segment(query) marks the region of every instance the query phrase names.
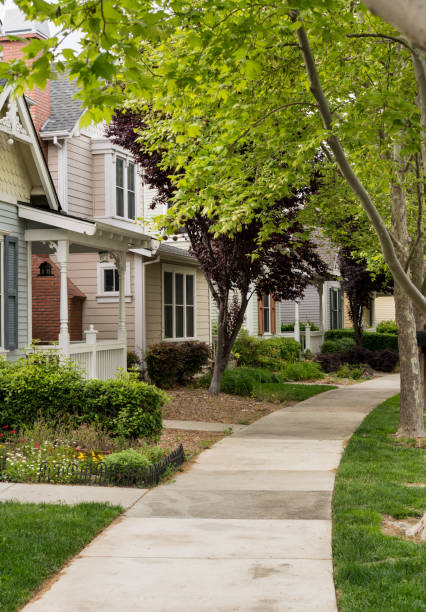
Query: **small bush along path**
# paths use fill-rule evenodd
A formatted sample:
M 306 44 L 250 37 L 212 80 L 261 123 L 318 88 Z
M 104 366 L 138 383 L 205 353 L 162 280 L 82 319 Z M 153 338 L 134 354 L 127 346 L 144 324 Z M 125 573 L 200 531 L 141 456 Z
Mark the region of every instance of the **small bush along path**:
M 350 440 L 342 459 L 335 484 L 333 506 L 333 559 L 335 570 L 335 581 L 340 612 L 379 612 L 426 611 L 425 589 L 426 543 L 421 544 L 398 537 L 386 535 L 382 532 L 383 517 L 390 516 L 396 519 L 421 516 L 426 508 L 426 487 L 410 485 L 425 483 L 426 473 L 426 445 L 415 441 L 396 439 L 391 434 L 397 430 L 399 406 L 399 396 L 395 396 L 377 407 L 363 422 Z
M 19 609 L 43 583 L 48 578 L 91 541 L 96 534 L 123 511 L 120 507 L 94 503 L 87 503 L 70 506 L 55 504 L 22 504 L 15 502 L 2 502 L 0 506 L 1 543 L 0 566 L 0 611 L 5 612 L 13 612 Z

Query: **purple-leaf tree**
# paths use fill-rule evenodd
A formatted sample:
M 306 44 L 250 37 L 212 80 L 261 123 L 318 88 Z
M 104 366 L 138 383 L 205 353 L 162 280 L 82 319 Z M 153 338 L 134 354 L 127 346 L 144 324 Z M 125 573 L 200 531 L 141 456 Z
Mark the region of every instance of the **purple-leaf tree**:
M 384 273 L 374 275 L 367 268 L 366 260 L 358 259 L 352 256 L 350 247 L 344 247 L 340 250 L 338 259 L 341 278 L 341 286 L 347 297 L 348 301 L 348 311 L 349 317 L 353 325 L 356 344 L 360 346 L 362 344 L 363 322 L 363 315 L 364 309 L 369 307 L 373 292 L 392 293 L 392 283 Z
M 278 231 L 261 244 L 258 239 L 262 229 L 262 219 L 255 219 L 242 226 L 240 230 L 232 235 L 223 234 L 215 237 L 211 229 L 216 219 L 196 212 L 192 218 L 185 221 L 185 231 L 190 242 L 190 252 L 196 257 L 205 276 L 218 312 L 216 356 L 213 375 L 209 390 L 211 394 L 219 394 L 223 374 L 228 363 L 233 345 L 242 326 L 249 301 L 254 294 L 260 296 L 265 293 L 273 294 L 275 301 L 300 299 L 308 285 L 319 277 L 328 277 L 327 268 L 318 255 L 313 244 L 304 234 L 304 229 L 297 219 L 301 205 L 315 187 L 313 181 L 312 185 L 288 198 L 277 201 L 269 212 L 269 221 L 273 221 L 276 228 L 287 227 L 285 234 Z M 117 113 L 107 130 L 107 134 L 114 142 L 132 152 L 136 162 L 142 166 L 146 183 L 158 192 L 151 205 L 166 204 L 173 195 L 173 186 L 169 177 L 174 170 L 161 168 L 161 151 L 154 153 L 145 151 L 138 138 L 144 127 L 144 115 L 135 112 Z

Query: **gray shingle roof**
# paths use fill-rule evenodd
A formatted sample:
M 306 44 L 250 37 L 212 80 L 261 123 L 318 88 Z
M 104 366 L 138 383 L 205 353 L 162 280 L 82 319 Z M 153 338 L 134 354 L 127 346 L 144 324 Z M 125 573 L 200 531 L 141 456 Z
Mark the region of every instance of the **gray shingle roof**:
M 49 118 L 41 130 L 41 134 L 48 132 L 71 132 L 84 111 L 80 100 L 74 98 L 74 95 L 79 91 L 75 83 L 70 83 L 66 74 L 57 74 L 57 80 L 50 80 L 50 93 L 51 113 Z
M 166 244 L 162 243 L 161 244 L 158 250 L 158 254 L 169 255 L 176 255 L 188 258 L 194 261 L 197 261 L 195 257 L 190 254 L 186 248 L 181 248 Z

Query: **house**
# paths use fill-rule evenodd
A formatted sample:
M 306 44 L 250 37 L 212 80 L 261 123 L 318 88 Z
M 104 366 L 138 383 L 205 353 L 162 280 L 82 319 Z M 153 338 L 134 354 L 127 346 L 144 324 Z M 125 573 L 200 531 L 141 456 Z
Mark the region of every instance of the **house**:
M 137 351 L 141 356 L 150 345 L 161 340 L 174 341 L 186 339 L 210 341 L 209 297 L 207 284 L 195 258 L 184 248 L 160 243 L 150 235 L 151 227 L 138 221 L 148 209 L 149 191 L 142 183 L 143 170 L 138 168 L 129 152 L 115 145 L 106 137 L 103 123 L 80 130 L 79 121 L 84 111 L 75 96 L 77 87 L 64 75 L 58 75 L 42 92 L 38 90 L 34 106 L 37 110 L 39 146 L 44 153 L 53 185 L 58 195 L 60 216 L 56 231 L 42 227 L 44 211 L 27 213 L 27 222 L 33 225 L 26 232 L 26 238 L 32 242 L 32 277 L 33 307 L 32 322 L 42 341 L 41 349 L 48 349 L 53 341 L 59 341 L 60 349 L 79 363 L 89 375 L 103 378 L 113 375 L 119 367 L 125 367 L 125 355 L 128 350 Z M 26 22 L 20 10 L 6 11 L 3 29 L 5 35 L 13 32 L 26 38 L 47 36 L 46 25 Z M 15 43 L 3 38 L 3 58 L 7 60 L 17 56 L 23 43 Z M 73 228 L 82 224 L 87 229 L 84 242 Z M 49 310 L 49 323 L 44 322 Z M 61 224 L 66 217 L 68 226 Z

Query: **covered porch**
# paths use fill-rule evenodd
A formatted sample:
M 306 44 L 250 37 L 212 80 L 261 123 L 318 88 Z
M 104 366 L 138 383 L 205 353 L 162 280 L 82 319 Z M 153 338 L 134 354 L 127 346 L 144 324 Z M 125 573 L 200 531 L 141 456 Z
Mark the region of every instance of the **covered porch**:
M 33 254 L 52 257 L 60 272 L 59 327 L 57 342 L 45 344 L 37 344 L 34 350 L 41 351 L 58 350 L 61 355 L 70 359 L 80 366 L 87 378 L 109 379 L 115 376 L 120 368 L 126 369 L 127 358 L 126 307 L 125 283 L 126 265 L 126 254 L 131 249 L 144 249 L 149 256 L 151 248 L 151 238 L 141 233 L 136 226 L 132 229 L 118 227 L 106 220 L 100 221 L 87 221 L 26 206 L 19 206 L 19 216 L 27 221 L 27 228 L 25 234 L 30 260 Z M 98 253 L 100 262 L 111 260 L 117 269 L 119 285 L 118 312 L 118 323 L 115 339 L 98 340 L 98 331 L 90 321 L 83 331 L 83 341 L 70 341 L 68 288 L 69 258 L 73 253 L 86 254 Z M 30 281 L 29 286 L 30 309 L 32 302 L 32 287 Z M 32 328 L 28 337 L 32 338 Z

